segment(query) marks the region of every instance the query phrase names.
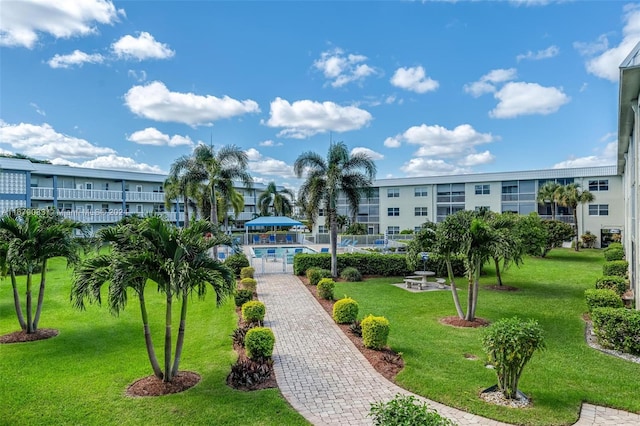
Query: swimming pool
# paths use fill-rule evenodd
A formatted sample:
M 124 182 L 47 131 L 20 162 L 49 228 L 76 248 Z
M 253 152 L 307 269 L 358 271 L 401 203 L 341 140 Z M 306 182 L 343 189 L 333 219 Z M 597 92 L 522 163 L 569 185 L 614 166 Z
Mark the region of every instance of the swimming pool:
M 253 256 L 259 258 L 266 257 L 268 250 L 275 250 L 275 258 L 283 258 L 283 255 L 287 255 L 288 260 L 292 260 L 294 254 L 299 252 L 304 253 L 317 253 L 316 251 L 308 247 L 304 246 L 275 246 L 277 247 L 252 248 Z

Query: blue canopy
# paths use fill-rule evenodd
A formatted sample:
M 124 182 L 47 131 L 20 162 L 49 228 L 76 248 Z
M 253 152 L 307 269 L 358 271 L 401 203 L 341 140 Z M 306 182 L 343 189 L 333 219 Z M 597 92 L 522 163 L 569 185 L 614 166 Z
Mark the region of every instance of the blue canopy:
M 256 227 L 279 226 L 297 226 L 304 225 L 299 221 L 295 220 L 285 216 L 263 216 L 252 220 L 245 223 L 244 227 Z

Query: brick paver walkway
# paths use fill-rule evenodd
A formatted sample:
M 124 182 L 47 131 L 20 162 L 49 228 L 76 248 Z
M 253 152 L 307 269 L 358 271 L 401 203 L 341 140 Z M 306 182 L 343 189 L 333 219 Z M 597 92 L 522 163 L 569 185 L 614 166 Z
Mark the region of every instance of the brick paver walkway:
M 272 328 L 276 337 L 273 359 L 277 382 L 282 393 L 292 406 L 314 425 L 372 425 L 371 418 L 367 417 L 371 402 L 390 400 L 396 393 L 411 394 L 378 374 L 365 358 L 333 321 L 296 276 L 279 274 L 257 276 L 259 297 L 266 305 L 265 325 Z M 575 425 L 640 425 L 640 416 L 617 410 L 583 404 L 580 420 Z M 440 413 L 461 425 L 501 425 L 505 424 L 458 410 L 420 397 Z

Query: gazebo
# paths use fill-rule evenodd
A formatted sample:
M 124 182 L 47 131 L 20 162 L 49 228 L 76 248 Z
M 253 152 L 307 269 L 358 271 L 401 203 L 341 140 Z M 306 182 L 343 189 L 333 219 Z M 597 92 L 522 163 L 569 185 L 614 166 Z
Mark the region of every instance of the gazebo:
M 249 228 L 252 227 L 254 228 L 259 227 L 273 227 L 275 230 L 275 227 L 290 226 L 303 226 L 302 222 L 295 220 L 285 216 L 263 216 L 252 220 L 245 223 L 246 232 L 246 241 L 248 245 L 249 241 Z M 300 232 L 296 231 L 296 241 L 300 240 L 299 239 L 299 233 Z

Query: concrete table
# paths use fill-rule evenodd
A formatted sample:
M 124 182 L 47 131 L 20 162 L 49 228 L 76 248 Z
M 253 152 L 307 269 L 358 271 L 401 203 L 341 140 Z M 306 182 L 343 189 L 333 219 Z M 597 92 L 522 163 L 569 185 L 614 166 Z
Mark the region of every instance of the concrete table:
M 414 271 L 415 276 L 420 276 L 422 279 L 421 289 L 429 284 L 428 283 L 427 278 L 431 276 L 435 276 L 435 272 L 431 271 Z

